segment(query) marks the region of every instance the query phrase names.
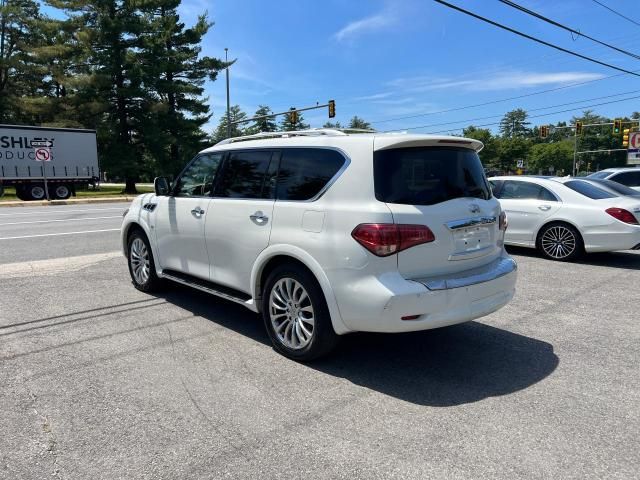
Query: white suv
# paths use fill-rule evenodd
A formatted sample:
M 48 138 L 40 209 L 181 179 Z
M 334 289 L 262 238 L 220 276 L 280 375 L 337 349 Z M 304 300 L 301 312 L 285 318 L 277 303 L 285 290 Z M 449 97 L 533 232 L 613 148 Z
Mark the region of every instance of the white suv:
M 121 240 L 135 287 L 143 291 L 155 290 L 166 279 L 200 289 L 260 312 L 275 349 L 295 360 L 311 360 L 330 351 L 341 335 L 354 331 L 403 332 L 430 329 L 468 321 L 500 309 L 515 295 L 516 265 L 502 247 L 507 220 L 486 179 L 477 152 L 484 146 L 476 140 L 454 137 L 396 134 L 348 134 L 335 130 L 314 130 L 229 139 L 201 152 L 186 167 L 171 188 L 165 178 L 156 179 L 156 193 L 137 196 L 124 218 Z
M 621 167 L 619 168 L 611 168 L 600 171 L 587 176 L 586 178 L 612 180 L 631 188 L 640 191 L 640 167 Z

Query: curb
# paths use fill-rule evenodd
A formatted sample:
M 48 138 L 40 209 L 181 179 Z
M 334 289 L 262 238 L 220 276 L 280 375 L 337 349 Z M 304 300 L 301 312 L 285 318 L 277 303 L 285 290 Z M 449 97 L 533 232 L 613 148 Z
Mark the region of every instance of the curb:
M 21 207 L 44 206 L 69 205 L 87 204 L 116 203 L 130 202 L 137 196 L 123 196 L 121 197 L 89 198 L 61 200 L 41 201 L 10 201 L 4 202 L 0 201 L 0 207 Z

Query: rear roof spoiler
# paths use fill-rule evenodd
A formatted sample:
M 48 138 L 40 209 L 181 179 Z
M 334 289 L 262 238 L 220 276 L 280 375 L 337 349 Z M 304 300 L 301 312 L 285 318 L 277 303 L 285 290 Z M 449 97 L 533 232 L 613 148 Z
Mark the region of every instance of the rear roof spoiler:
M 472 149 L 479 153 L 484 147 L 483 143 L 477 140 L 463 137 L 445 136 L 416 135 L 396 136 L 390 136 L 376 135 L 374 143 L 374 151 L 383 150 L 394 148 L 403 148 L 427 146 L 433 147 L 436 146 L 453 146 Z

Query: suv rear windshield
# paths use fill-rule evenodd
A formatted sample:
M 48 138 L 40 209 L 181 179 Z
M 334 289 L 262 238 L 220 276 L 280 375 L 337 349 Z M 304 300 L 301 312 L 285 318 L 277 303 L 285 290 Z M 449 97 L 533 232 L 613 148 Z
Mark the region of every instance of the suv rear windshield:
M 485 176 L 481 162 L 476 152 L 467 148 L 445 147 L 413 147 L 376 151 L 374 155 L 374 182 L 376 199 L 388 203 L 419 205 L 431 205 L 461 197 L 469 197 L 485 199 L 491 198 L 491 190 Z

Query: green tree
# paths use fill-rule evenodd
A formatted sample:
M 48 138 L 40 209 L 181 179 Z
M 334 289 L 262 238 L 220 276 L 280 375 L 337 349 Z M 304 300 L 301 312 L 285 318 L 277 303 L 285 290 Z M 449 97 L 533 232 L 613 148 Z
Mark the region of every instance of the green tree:
M 339 121 L 334 123 L 329 121 L 326 121 L 322 128 L 333 128 L 338 129 L 342 128 L 342 127 Z
M 202 97 L 205 79 L 215 80 L 219 71 L 227 66 L 222 60 L 201 55 L 200 44 L 212 25 L 204 14 L 200 16 L 194 26 L 188 28 L 181 22 L 176 9 L 181 0 L 149 0 L 142 4 L 143 14 L 141 19 L 146 28 L 140 36 L 140 60 L 142 64 L 142 78 L 147 97 L 143 107 L 143 120 L 141 126 L 144 144 L 154 163 L 153 170 L 160 173 L 177 174 L 187 161 L 206 144 L 207 137 L 202 127 L 211 117 L 206 98 Z
M 144 22 L 138 3 L 124 0 L 101 0 L 93 2 L 86 0 L 49 0 L 50 4 L 65 11 L 69 17 L 67 22 L 76 28 L 75 34 L 83 53 L 83 58 L 92 67 L 79 87 L 83 91 L 82 96 L 92 100 L 95 116 L 100 119 L 97 129 L 103 168 L 111 174 L 125 178 L 125 193 L 136 193 L 135 183 L 143 172 L 144 151 L 142 141 L 141 125 L 144 120 L 143 106 L 148 103 L 149 95 L 143 84 L 143 73 L 144 65 L 141 54 L 141 34 L 152 28 Z
M 356 116 L 352 117 L 349 123 L 348 128 L 353 129 L 359 129 L 368 130 L 372 129 L 371 124 L 367 122 L 361 118 L 356 115 Z
M 518 137 L 511 138 L 507 137 L 498 139 L 497 142 L 498 164 L 501 170 L 506 171 L 515 169 L 517 160 L 521 159 L 525 160 L 527 158 L 531 144 L 531 140 L 526 138 Z
M 247 133 L 252 134 L 264 132 L 272 132 L 277 131 L 277 125 L 275 121 L 275 117 L 271 116 L 271 117 L 260 118 L 254 121 L 254 122 L 251 126 L 247 128 Z M 260 105 L 256 111 L 253 117 L 262 117 L 273 113 L 270 107 L 264 105 Z
M 246 113 L 242 111 L 239 105 L 235 105 L 230 107 L 230 118 L 232 123 L 231 128 L 231 138 L 245 135 L 246 130 L 242 127 L 243 123 L 238 124 L 233 122 L 244 120 L 247 118 Z M 212 134 L 211 139 L 214 144 L 225 139 L 229 138 L 227 134 L 227 117 L 226 112 L 221 117 L 218 125 Z
M 29 114 L 24 108 L 24 99 L 42 96 L 43 92 L 41 86 L 44 75 L 34 60 L 31 53 L 32 48 L 44 41 L 43 33 L 38 27 L 41 16 L 38 3 L 32 0 L 6 0 L 0 3 L 0 122 L 12 123 L 26 123 L 30 121 Z
M 298 112 L 298 117 L 296 122 L 291 122 L 290 115 L 285 115 L 280 125 L 280 130 L 286 131 L 305 130 L 309 128 L 309 124 L 304 123 L 304 118 L 301 112 Z
M 463 130 L 463 136 L 481 141 L 484 145 L 484 147 L 479 154 L 482 163 L 486 166 L 494 166 L 497 158 L 498 158 L 497 141 L 490 130 L 473 126 L 469 126 Z
M 569 140 L 551 143 L 540 143 L 532 146 L 528 158 L 528 166 L 529 170 L 535 173 L 541 172 L 546 173 L 556 172 L 558 173 L 563 172 L 568 173 L 572 171 L 573 157 L 573 143 Z
M 499 131 L 502 137 L 508 138 L 525 137 L 530 136 L 531 132 L 529 128 L 530 122 L 527 121 L 528 113 L 522 109 L 516 109 L 506 113 L 500 122 Z

